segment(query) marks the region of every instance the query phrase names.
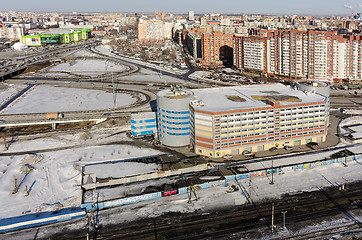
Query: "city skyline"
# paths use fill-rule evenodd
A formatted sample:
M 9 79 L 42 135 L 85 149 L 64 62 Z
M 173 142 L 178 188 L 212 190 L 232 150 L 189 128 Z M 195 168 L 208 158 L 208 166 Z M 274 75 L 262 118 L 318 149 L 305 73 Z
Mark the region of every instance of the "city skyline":
M 81 0 L 76 2 L 67 0 L 57 2 L 40 0 L 30 2 L 23 0 L 18 0 L 16 3 L 8 1 L 2 4 L 2 11 L 39 12 L 128 12 L 151 13 L 157 10 L 158 11 L 174 13 L 186 13 L 190 10 L 194 10 L 196 14 L 208 13 L 213 13 L 238 14 L 242 13 L 257 14 L 288 14 L 311 15 L 348 15 L 352 13 L 362 12 L 362 0 L 306 0 L 302 1 L 280 0 L 258 0 L 250 2 L 234 0 L 229 1 L 227 5 L 219 2 L 201 0 L 196 2 L 188 0 L 180 2 L 173 2 L 162 0 L 156 0 L 152 1 L 142 0 L 126 1 L 106 0 L 101 2 L 93 0 L 87 1 Z

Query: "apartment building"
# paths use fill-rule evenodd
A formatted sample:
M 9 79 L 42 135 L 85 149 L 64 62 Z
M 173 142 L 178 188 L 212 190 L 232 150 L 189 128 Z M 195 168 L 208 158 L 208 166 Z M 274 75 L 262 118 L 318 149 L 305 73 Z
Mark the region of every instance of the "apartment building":
M 205 63 L 228 64 L 233 63 L 232 58 L 233 60 L 233 34 L 226 34 L 219 32 L 213 32 L 211 33 L 204 33 L 201 40 L 202 48 L 202 59 Z
M 202 47 L 201 40 L 202 36 L 200 33 L 196 32 L 189 31 L 187 34 L 186 43 L 187 41 L 187 47 L 191 55 L 196 59 L 198 59 L 202 57 Z
M 196 99 L 190 103 L 190 130 L 191 144 L 197 154 L 212 157 L 221 157 L 227 154 L 237 155 L 247 151 L 254 152 L 267 150 L 272 147 L 277 147 L 301 145 L 311 142 L 321 142 L 325 141 L 327 130 L 328 104 L 328 98 L 317 93 L 302 91 L 279 84 L 269 84 L 267 85 L 257 85 L 193 90 Z
M 138 39 L 141 40 L 163 40 L 164 38 L 164 24 L 162 20 L 148 20 L 140 19 L 138 25 Z
M 354 80 L 362 80 L 362 36 L 358 35 L 338 35 L 336 31 L 322 31 L 310 30 L 306 31 L 290 30 L 260 31 L 257 36 L 250 36 L 246 37 L 240 36 L 235 36 L 233 44 L 234 65 L 239 68 L 268 74 L 270 76 L 283 76 L 298 79 L 302 78 L 317 79 L 348 78 Z
M 0 23 L 0 38 L 3 38 L 11 40 L 17 40 L 21 39 L 21 38 L 24 34 L 24 28 L 17 25 L 7 25 Z

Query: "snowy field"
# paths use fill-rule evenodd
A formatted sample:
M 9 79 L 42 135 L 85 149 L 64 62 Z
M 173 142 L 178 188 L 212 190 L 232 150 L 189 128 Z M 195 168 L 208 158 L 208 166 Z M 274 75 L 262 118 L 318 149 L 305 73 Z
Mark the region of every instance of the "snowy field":
M 119 178 L 126 177 L 155 172 L 162 170 L 162 167 L 156 164 L 147 164 L 135 162 L 118 162 L 120 163 L 104 164 L 86 166 L 85 169 L 85 174 L 90 174 L 90 173 L 94 174 L 97 178 L 105 179 L 109 177 L 115 178 Z
M 0 186 L 0 200 L 1 204 L 0 218 L 16 216 L 22 215 L 25 212 L 47 211 L 74 206 L 79 206 L 81 203 L 81 166 L 87 162 L 99 162 L 111 159 L 133 158 L 159 154 L 160 152 L 152 149 L 142 148 L 129 145 L 108 145 L 106 146 L 93 146 L 74 148 L 65 150 L 35 154 L 19 155 L 8 157 L 0 157 L 0 180 L 2 184 Z M 13 195 L 15 177 L 17 180 L 18 192 Z M 47 147 L 47 142 L 39 141 L 38 147 Z M 141 172 L 150 168 L 139 166 Z M 25 196 L 26 187 L 29 192 L 29 196 Z
M 4 104 L 5 103 L 15 95 L 27 86 L 28 85 L 18 84 L 14 85 L 14 84 L 1 83 L 0 86 L 0 104 Z
M 113 97 L 113 93 L 98 90 L 56 87 L 44 85 L 35 86 L 28 92 L 14 103 L 13 103 L 1 112 L 7 114 L 32 113 L 56 112 L 71 111 L 82 111 L 97 110 L 113 108 L 114 104 Z M 116 108 L 121 108 L 129 106 L 138 100 L 129 94 L 121 93 L 116 93 Z
M 88 60 L 76 60 L 69 62 L 59 64 L 53 67 L 47 69 L 48 72 L 67 72 L 79 75 L 97 76 L 103 74 L 107 72 L 121 72 L 128 71 L 129 67 L 127 66 L 118 64 L 110 61 L 90 59 L 86 59 Z

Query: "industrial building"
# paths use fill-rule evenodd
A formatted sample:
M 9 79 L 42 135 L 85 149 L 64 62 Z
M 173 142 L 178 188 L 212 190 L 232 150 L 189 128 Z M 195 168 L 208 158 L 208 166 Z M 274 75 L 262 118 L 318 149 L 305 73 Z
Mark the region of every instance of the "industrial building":
M 328 102 L 327 97 L 314 92 L 301 91 L 281 84 L 268 84 L 266 85 L 256 85 L 232 87 L 204 89 L 193 90 L 197 99 L 191 102 L 190 109 L 191 144 L 197 154 L 212 157 L 221 157 L 229 154 L 236 155 L 241 154 L 245 151 L 255 152 L 267 150 L 272 147 L 303 145 L 309 142 L 321 142 L 325 141 L 327 130 Z
M 22 36 L 20 41 L 28 46 L 40 46 L 46 44 L 58 44 L 76 42 L 83 40 L 87 40 L 91 35 L 91 30 L 89 29 L 82 29 L 78 30 L 60 30 L 44 33 L 38 35 L 34 35 Z
M 136 137 L 137 136 L 141 136 L 152 135 L 157 133 L 156 116 L 156 112 L 147 112 L 143 113 L 132 113 L 131 116 L 131 132 L 132 136 Z
M 158 92 L 157 97 L 157 115 L 158 133 L 159 141 L 164 145 L 173 147 L 177 147 L 186 146 L 190 144 L 190 116 L 189 107 L 190 101 L 194 99 L 192 91 L 184 90 L 178 87 L 175 87 L 169 90 L 165 90 Z

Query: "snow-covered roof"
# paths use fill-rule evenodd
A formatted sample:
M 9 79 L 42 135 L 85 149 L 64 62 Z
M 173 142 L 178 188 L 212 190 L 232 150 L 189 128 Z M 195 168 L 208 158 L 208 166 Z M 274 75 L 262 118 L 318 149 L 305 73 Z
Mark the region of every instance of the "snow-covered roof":
M 270 102 L 276 102 L 280 103 L 280 106 L 284 106 L 326 101 L 326 97 L 313 93 L 306 93 L 278 83 L 278 84 L 247 85 L 240 86 L 199 89 L 193 90 L 196 100 L 202 101 L 202 104 L 191 104 L 194 109 L 210 112 L 219 112 L 232 111 L 244 109 L 249 109 L 271 107 Z

